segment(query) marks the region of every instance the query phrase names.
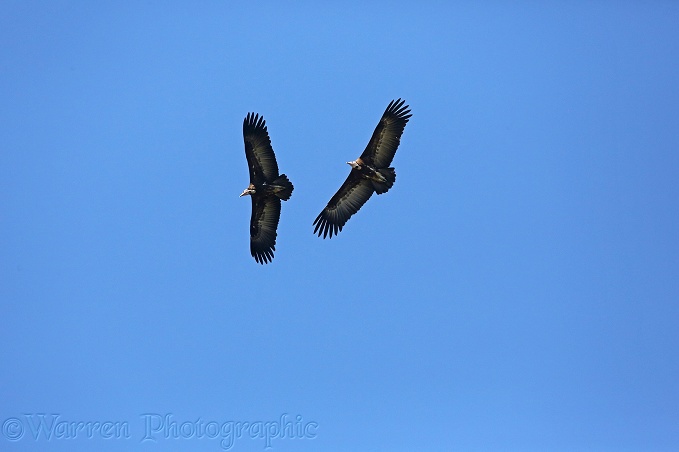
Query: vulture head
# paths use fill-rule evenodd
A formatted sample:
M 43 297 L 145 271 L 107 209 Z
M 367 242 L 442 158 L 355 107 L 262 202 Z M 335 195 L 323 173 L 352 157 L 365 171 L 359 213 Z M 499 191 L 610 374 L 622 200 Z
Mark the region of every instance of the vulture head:
M 361 167 L 361 163 L 362 163 L 358 158 L 357 160 L 348 162 L 345 162 L 349 165 L 354 169 L 359 170 Z
M 256 190 L 253 184 L 251 184 L 238 196 L 241 197 L 247 195 L 252 195 L 256 193 Z

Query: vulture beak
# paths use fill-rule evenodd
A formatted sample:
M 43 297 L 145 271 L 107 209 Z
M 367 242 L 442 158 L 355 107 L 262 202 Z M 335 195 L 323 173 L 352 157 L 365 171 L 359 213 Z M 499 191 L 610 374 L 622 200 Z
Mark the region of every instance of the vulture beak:
M 240 197 L 247 195 L 249 195 L 250 194 L 249 189 L 245 189 L 239 196 Z

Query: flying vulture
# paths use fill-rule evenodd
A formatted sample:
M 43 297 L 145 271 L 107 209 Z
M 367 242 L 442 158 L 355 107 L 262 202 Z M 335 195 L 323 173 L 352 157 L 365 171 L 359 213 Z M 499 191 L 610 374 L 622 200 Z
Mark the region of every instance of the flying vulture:
M 396 176 L 394 168 L 390 166 L 400 142 L 400 138 L 411 115 L 408 104 L 404 106 L 405 101 L 400 99 L 390 102 L 365 149 L 358 159 L 348 162 L 352 169 L 346 180 L 314 221 L 315 228 L 313 232 L 324 238 L 338 234 L 352 215 L 353 215 L 364 205 L 374 192 L 381 194 L 385 193 L 393 186 Z
M 250 223 L 250 253 L 259 264 L 269 263 L 273 259 L 281 208 L 281 200 L 287 200 L 291 197 L 294 187 L 285 174 L 280 174 L 274 153 L 271 144 L 264 118 L 254 113 L 248 113 L 243 123 L 243 136 L 250 177 L 250 184 L 239 196 L 250 195 L 252 200 L 252 211 Z

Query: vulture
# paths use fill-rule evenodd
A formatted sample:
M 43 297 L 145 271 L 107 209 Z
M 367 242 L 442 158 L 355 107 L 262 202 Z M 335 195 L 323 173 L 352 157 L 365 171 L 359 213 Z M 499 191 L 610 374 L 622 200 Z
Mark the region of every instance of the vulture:
M 400 142 L 400 138 L 411 115 L 408 105 L 404 105 L 405 101 L 400 99 L 390 102 L 378 124 L 367 146 L 358 159 L 346 163 L 352 167 L 350 173 L 345 181 L 313 223 L 315 227 L 314 232 L 325 239 L 339 233 L 351 216 L 355 214 L 368 200 L 375 191 L 379 195 L 385 193 L 393 186 L 396 176 L 394 168 L 390 166 Z
M 294 187 L 285 174 L 280 174 L 274 152 L 272 148 L 265 121 L 263 117 L 254 113 L 248 113 L 243 122 L 243 134 L 250 179 L 250 184 L 239 196 L 250 195 L 252 202 L 252 210 L 250 224 L 250 251 L 256 262 L 263 264 L 271 262 L 274 256 L 277 232 L 281 209 L 281 200 L 287 200 L 291 197 Z

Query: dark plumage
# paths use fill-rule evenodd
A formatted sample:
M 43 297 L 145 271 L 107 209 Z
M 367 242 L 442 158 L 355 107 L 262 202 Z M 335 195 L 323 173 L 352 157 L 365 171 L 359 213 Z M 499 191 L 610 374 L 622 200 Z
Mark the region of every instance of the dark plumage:
M 278 167 L 263 117 L 253 113 L 248 113 L 243 123 L 243 136 L 250 177 L 250 185 L 239 196 L 250 195 L 252 199 L 252 211 L 250 223 L 250 248 L 251 254 L 258 263 L 265 264 L 273 260 L 282 200 L 288 200 L 291 196 L 294 187 L 285 174 L 279 175 Z
M 400 142 L 400 138 L 411 115 L 408 104 L 404 106 L 405 100 L 398 99 L 389 103 L 366 148 L 358 159 L 348 163 L 352 168 L 350 174 L 342 185 L 313 223 L 315 227 L 314 232 L 325 238 L 338 234 L 349 219 L 353 215 L 364 205 L 374 192 L 381 194 L 385 193 L 393 186 L 396 177 L 394 168 L 389 167 L 393 159 Z

